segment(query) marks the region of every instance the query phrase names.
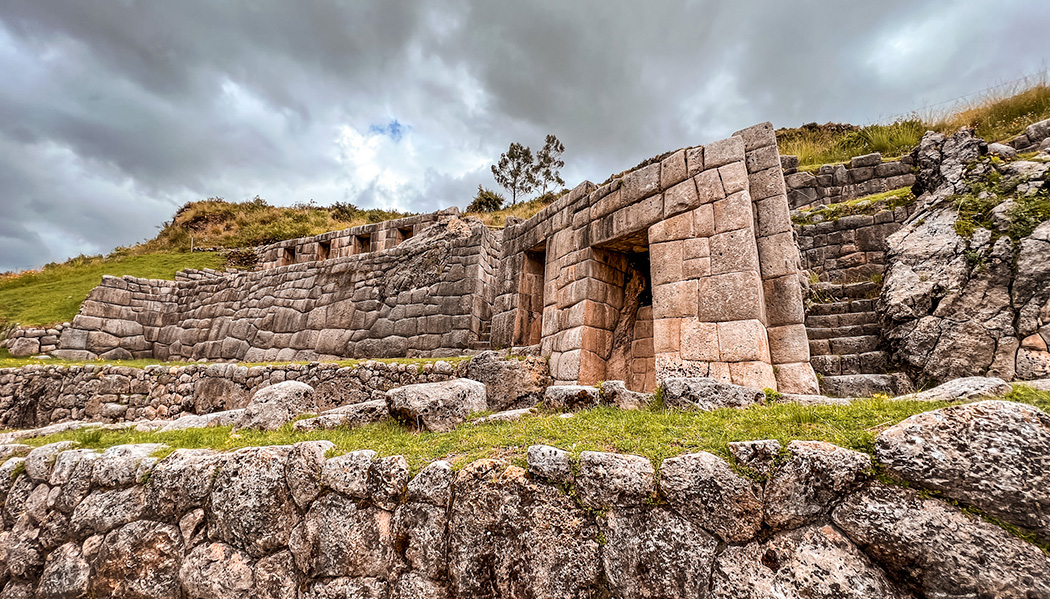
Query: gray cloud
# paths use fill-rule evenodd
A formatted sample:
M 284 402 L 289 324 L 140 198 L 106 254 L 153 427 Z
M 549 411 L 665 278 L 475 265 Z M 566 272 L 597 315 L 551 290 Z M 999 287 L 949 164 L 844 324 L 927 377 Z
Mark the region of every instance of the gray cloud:
M 661 151 L 716 139 L 756 122 L 769 120 L 779 127 L 829 120 L 870 123 L 1047 67 L 1039 33 L 1050 21 L 1050 4 L 1001 2 L 991 19 L 987 2 L 919 3 L 890 0 L 875 4 L 829 2 L 579 2 L 506 3 L 457 1 L 364 3 L 302 2 L 61 2 L 50 0 L 0 0 L 0 212 L 0 270 L 31 267 L 82 252 L 97 253 L 147 238 L 182 203 L 215 195 L 238 201 L 260 195 L 275 203 L 346 201 L 418 211 L 467 204 L 478 184 L 492 185 L 487 167 L 512 140 L 539 146 L 545 133 L 555 132 L 567 146 L 565 180 L 602 179 Z M 399 141 L 380 130 L 394 120 L 408 128 Z

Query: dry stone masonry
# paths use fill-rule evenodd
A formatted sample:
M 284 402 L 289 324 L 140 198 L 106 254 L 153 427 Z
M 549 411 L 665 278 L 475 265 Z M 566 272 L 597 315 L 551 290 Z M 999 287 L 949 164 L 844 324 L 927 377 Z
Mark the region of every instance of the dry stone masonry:
M 905 187 L 911 187 L 916 181 L 913 167 L 914 161 L 909 155 L 896 161 L 883 162 L 880 152 L 852 158 L 848 164 L 824 164 L 814 173 L 797 170 L 798 158 L 793 156 L 781 156 L 791 209 L 802 209 L 820 205 L 832 204 Z
M 665 460 L 658 469 L 645 457 L 584 451 L 576 465 L 568 451 L 542 446 L 529 447 L 526 469 L 488 458 L 455 470 L 445 461 L 431 462 L 412 477 L 407 460 L 362 449 L 330 458 L 331 441 L 309 441 L 290 446 L 253 447 L 227 453 L 181 449 L 158 459 L 159 445 L 124 445 L 97 452 L 65 442 L 38 447 L 2 446 L 0 469 L 0 596 L 51 599 L 82 597 L 165 598 L 385 599 L 475 597 L 578 599 L 607 597 L 868 599 L 934 597 L 1050 598 L 1050 558 L 1036 545 L 972 513 L 976 509 L 1046 540 L 1049 497 L 1044 478 L 1050 467 L 1050 416 L 1026 406 L 994 401 L 943 409 L 910 419 L 878 435 L 877 457 L 914 488 L 872 479 L 872 457 L 822 442 L 794 441 L 782 451 L 775 441 L 731 443 L 732 463 L 712 453 L 692 453 Z M 943 488 L 958 505 L 935 496 Z

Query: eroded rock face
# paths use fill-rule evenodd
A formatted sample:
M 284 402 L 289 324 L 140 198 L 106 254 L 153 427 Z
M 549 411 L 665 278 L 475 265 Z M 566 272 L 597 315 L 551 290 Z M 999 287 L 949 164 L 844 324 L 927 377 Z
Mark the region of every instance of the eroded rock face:
M 640 456 L 587 451 L 581 453 L 579 474 L 576 480 L 578 493 L 582 504 L 593 509 L 606 509 L 612 507 L 630 507 L 643 505 L 655 489 L 655 471 L 650 459 Z
M 179 568 L 183 560 L 183 548 L 180 534 L 177 528 L 161 523 L 143 520 L 128 524 L 106 535 L 98 550 L 98 554 L 94 561 L 95 570 L 90 580 L 90 593 L 100 597 L 119 597 L 131 599 L 178 599 L 180 593 Z
M 572 599 L 598 597 L 601 566 L 596 526 L 575 503 L 558 489 L 529 480 L 524 470 L 492 460 L 480 460 L 469 465 L 457 474 L 455 495 L 450 513 L 449 536 L 449 577 L 457 597 L 497 596 Z
M 212 512 L 209 522 L 209 533 L 212 538 L 246 550 L 252 557 L 259 557 L 286 546 L 291 531 L 299 523 L 299 514 L 285 479 L 285 468 L 290 447 L 262 447 L 242 449 L 222 457 L 211 495 Z
M 698 378 L 666 378 L 663 382 L 663 398 L 668 407 L 685 410 L 695 410 L 708 411 L 726 407 L 743 407 L 764 402 L 765 396 L 762 391 L 719 381 L 710 378 L 700 377 Z
M 299 569 L 314 577 L 336 577 L 340 576 L 371 577 L 385 576 L 390 572 L 396 572 L 398 564 L 392 541 L 392 513 L 372 507 L 360 509 L 354 501 L 335 493 L 329 493 L 314 502 L 306 516 L 293 533 L 289 545 Z
M 993 525 L 967 515 L 936 499 L 922 499 L 915 491 L 876 484 L 845 499 L 833 514 L 834 523 L 879 564 L 896 574 L 916 591 L 927 597 L 994 597 L 1008 599 L 1050 596 L 1050 559 L 1037 548 Z
M 827 514 L 837 501 L 847 493 L 854 490 L 867 479 L 867 471 L 871 469 L 871 459 L 868 455 L 838 447 L 825 442 L 809 441 L 792 441 L 787 448 L 793 458 L 776 470 L 765 486 L 765 520 L 771 527 L 779 529 L 799 527 Z
M 179 572 L 179 577 L 183 588 L 188 596 L 193 599 L 247 599 L 253 587 L 253 565 L 248 557 L 231 546 L 217 542 L 198 545 L 186 557 Z
M 553 383 L 547 361 L 539 356 L 501 357 L 499 353 L 494 351 L 485 351 L 462 364 L 459 369 L 459 375 L 464 378 L 481 382 L 485 385 L 487 392 L 487 402 L 490 410 L 500 411 L 534 406 L 543 400 L 545 389 Z
M 722 458 L 706 452 L 701 452 L 664 460 L 661 470 L 660 488 L 672 508 L 707 530 L 715 533 L 726 542 L 744 542 L 754 537 L 762 523 L 762 489 L 758 484 L 735 473 Z
M 318 409 L 313 388 L 306 384 L 296 381 L 284 381 L 264 388 L 256 392 L 237 421 L 236 428 L 254 428 L 266 430 L 275 430 L 292 421 L 298 416 L 305 413 L 318 413 Z
M 466 421 L 471 413 L 487 410 L 486 389 L 484 384 L 467 379 L 455 379 L 446 382 L 426 383 L 395 388 L 387 392 L 387 403 L 390 415 L 409 426 L 424 430 L 438 432 L 445 432 Z
M 882 570 L 871 562 L 852 542 L 833 527 L 827 525 L 807 527 L 779 534 L 768 541 L 728 547 L 715 562 L 711 597 L 718 599 L 832 599 L 904 598 L 910 596 L 897 589 Z
M 1050 416 L 1034 407 L 1005 401 L 984 401 L 978 403 L 948 407 L 911 417 L 879 434 L 876 444 L 876 456 L 890 474 L 978 508 L 991 515 L 1036 533 L 1041 539 L 1050 541 Z

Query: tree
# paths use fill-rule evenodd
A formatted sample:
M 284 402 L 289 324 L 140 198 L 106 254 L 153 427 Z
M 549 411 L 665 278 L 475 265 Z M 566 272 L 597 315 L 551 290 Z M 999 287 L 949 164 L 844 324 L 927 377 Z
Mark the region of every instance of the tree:
M 486 189 L 479 185 L 477 194 L 470 205 L 467 207 L 466 212 L 471 213 L 490 212 L 494 212 L 502 209 L 505 200 L 503 196 L 491 190 Z
M 541 186 L 542 193 L 546 195 L 548 184 L 564 185 L 564 181 L 560 176 L 560 170 L 566 164 L 560 158 L 566 147 L 552 134 L 547 134 L 544 147 L 536 153 L 535 176 Z
M 512 205 L 516 205 L 517 197 L 530 192 L 538 185 L 535 176 L 535 168 L 533 156 L 530 148 L 515 142 L 510 144 L 508 152 L 502 154 L 497 165 L 492 165 L 491 169 L 495 182 L 512 194 Z

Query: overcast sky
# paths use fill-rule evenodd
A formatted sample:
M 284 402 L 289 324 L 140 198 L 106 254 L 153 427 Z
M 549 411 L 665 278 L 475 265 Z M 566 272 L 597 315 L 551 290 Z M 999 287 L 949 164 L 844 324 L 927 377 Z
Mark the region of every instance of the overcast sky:
M 259 195 L 274 204 L 346 202 L 420 212 L 467 204 L 479 184 L 495 187 L 488 168 L 513 140 L 538 148 L 547 132 L 556 134 L 566 145 L 564 177 L 570 188 L 583 179 L 598 181 L 663 151 L 718 139 L 746 126 L 768 120 L 778 127 L 830 121 L 868 124 L 1047 68 L 1050 51 L 1050 1 L 798 2 L 771 0 L 704 2 L 533 1 L 276 1 L 0 0 L 0 271 L 34 267 L 84 252 L 92 255 L 146 239 L 185 202 L 215 196 L 240 201 Z

